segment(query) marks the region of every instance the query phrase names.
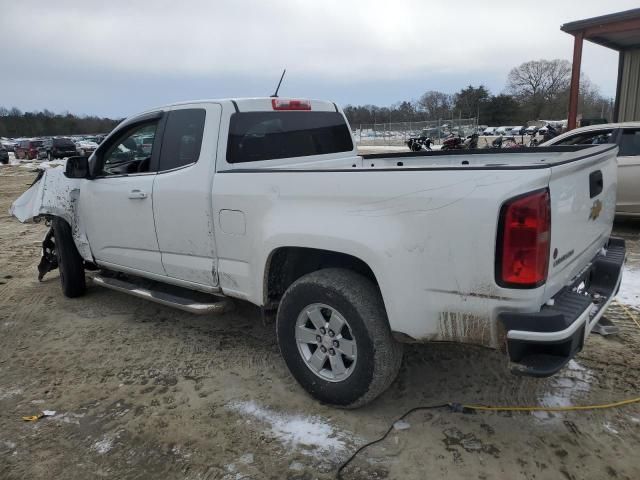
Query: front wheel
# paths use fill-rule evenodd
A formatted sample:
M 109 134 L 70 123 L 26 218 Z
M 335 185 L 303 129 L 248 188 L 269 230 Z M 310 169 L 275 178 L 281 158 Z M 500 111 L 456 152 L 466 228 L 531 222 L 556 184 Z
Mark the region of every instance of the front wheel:
M 352 271 L 341 269 L 324 269 L 306 275 L 295 281 L 285 293 L 279 307 L 276 326 L 279 346 L 284 359 L 291 373 L 306 391 L 322 402 L 341 407 L 354 408 L 367 404 L 386 390 L 396 377 L 402 360 L 402 345 L 392 337 L 380 292 L 369 279 Z
M 52 223 L 60 278 L 63 294 L 70 298 L 78 297 L 84 294 L 86 290 L 86 284 L 83 260 L 78 251 L 74 242 L 71 228 L 67 222 L 61 218 L 55 217 Z

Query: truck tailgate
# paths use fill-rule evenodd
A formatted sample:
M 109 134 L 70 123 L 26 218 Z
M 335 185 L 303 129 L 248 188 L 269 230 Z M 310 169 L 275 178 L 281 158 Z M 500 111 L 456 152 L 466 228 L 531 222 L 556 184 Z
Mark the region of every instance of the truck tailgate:
M 577 161 L 554 165 L 551 169 L 549 185 L 551 204 L 551 236 L 548 275 L 545 291 L 545 300 L 551 298 L 574 277 L 587 267 L 597 253 L 606 243 L 610 235 L 615 214 L 617 177 L 617 148 L 613 145 L 602 145 L 584 150 L 584 157 Z

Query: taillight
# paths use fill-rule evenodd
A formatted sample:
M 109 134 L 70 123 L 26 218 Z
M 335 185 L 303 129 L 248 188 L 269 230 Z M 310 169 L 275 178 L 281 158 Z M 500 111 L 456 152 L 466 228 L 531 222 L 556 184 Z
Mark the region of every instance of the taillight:
M 298 110 L 296 111 L 304 110 L 311 111 L 311 102 L 308 100 L 304 100 L 284 99 L 272 98 L 272 106 L 274 110 Z
M 496 280 L 499 286 L 514 288 L 534 288 L 546 283 L 549 259 L 551 218 L 549 189 L 544 189 L 508 200 L 503 206 L 500 214 L 496 254 Z

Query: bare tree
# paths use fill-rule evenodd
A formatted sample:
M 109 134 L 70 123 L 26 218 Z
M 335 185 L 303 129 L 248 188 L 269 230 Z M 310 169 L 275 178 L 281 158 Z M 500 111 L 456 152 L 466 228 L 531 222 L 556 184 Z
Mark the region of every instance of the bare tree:
M 432 120 L 444 118 L 450 118 L 451 114 L 453 100 L 452 95 L 437 91 L 427 91 L 422 95 L 418 101 L 418 106 L 428 119 L 432 119 Z
M 546 106 L 556 105 L 559 97 L 569 88 L 571 72 L 571 63 L 564 59 L 544 60 L 524 62 L 510 71 L 507 81 L 507 90 L 523 104 L 533 118 L 539 119 Z

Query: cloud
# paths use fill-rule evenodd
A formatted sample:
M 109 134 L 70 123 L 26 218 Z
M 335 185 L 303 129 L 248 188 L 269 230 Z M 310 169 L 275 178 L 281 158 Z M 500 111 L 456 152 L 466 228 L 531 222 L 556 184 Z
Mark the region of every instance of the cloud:
M 369 103 L 386 103 L 415 96 L 432 87 L 451 91 L 467 84 L 487 83 L 495 92 L 501 90 L 509 69 L 527 60 L 542 58 L 571 58 L 572 38 L 559 30 L 561 23 L 634 7 L 636 2 L 624 0 L 612 1 L 603 6 L 600 1 L 582 0 L 579 11 L 572 2 L 539 1 L 534 4 L 493 4 L 464 0 L 437 3 L 413 0 L 379 1 L 324 0 L 320 2 L 271 0 L 206 1 L 202 0 L 72 1 L 23 1 L 4 4 L 0 26 L 5 38 L 0 56 L 14 76 L 1 80 L 0 104 L 31 104 L 26 85 L 34 92 L 55 91 L 57 100 L 74 105 L 85 96 L 98 96 L 116 85 L 124 90 L 119 108 L 127 111 L 126 101 L 136 97 L 126 90 L 140 87 L 139 98 L 144 102 L 156 98 L 158 83 L 168 88 L 166 97 L 175 97 L 183 85 L 194 87 L 208 80 L 213 98 L 241 86 L 253 91 L 252 86 L 275 84 L 282 68 L 287 67 L 289 86 L 304 86 L 303 91 L 335 92 L 329 98 L 343 97 L 342 91 L 356 92 L 354 102 L 367 97 Z M 616 53 L 600 47 L 586 47 L 582 70 L 609 95 L 614 93 L 617 68 Z M 404 87 L 395 100 L 387 95 L 395 83 Z M 107 105 L 89 101 L 99 109 L 112 108 L 120 102 L 116 98 Z M 61 78 L 70 77 L 67 84 L 79 86 L 66 92 Z M 218 95 L 214 91 L 217 83 L 223 91 Z M 152 84 L 141 85 L 141 79 Z

